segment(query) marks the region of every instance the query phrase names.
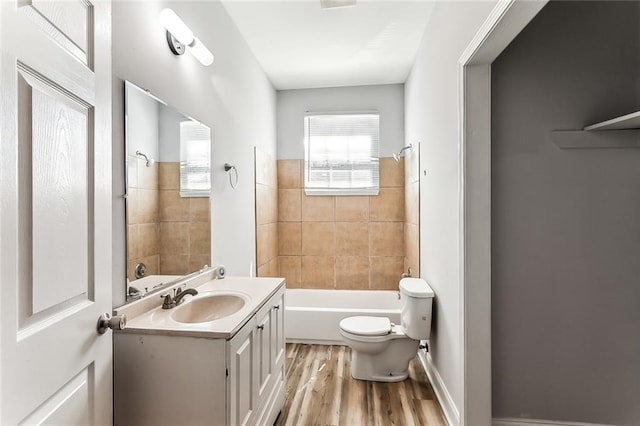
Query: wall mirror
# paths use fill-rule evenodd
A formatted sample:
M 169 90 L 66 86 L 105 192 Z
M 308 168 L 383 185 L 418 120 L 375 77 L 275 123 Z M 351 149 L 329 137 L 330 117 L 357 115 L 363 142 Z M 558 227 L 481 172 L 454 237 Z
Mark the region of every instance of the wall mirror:
M 127 284 L 127 300 L 135 299 L 209 265 L 211 256 L 210 244 L 211 132 L 210 128 L 187 116 L 133 83 L 125 80 L 126 184 Z

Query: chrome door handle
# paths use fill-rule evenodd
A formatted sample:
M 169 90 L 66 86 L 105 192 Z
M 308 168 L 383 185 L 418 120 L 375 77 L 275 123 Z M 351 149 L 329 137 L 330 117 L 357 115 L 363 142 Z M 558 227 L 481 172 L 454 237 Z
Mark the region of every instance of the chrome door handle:
M 101 315 L 98 320 L 97 329 L 97 333 L 102 335 L 106 332 L 108 328 L 115 330 L 121 330 L 126 328 L 127 320 L 126 315 L 120 315 L 112 316 L 108 312 Z

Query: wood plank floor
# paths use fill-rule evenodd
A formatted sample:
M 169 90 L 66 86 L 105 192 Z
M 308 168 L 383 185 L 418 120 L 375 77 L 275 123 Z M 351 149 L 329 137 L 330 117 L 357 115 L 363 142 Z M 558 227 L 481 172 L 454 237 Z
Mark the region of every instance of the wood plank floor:
M 391 383 L 369 382 L 352 379 L 350 372 L 350 348 L 345 346 L 334 346 L 287 344 L 286 374 L 287 376 L 285 405 L 275 425 L 341 425 L 348 426 L 371 425 L 421 425 L 446 426 L 445 421 L 431 386 L 417 358 L 410 362 L 410 377 L 403 382 Z

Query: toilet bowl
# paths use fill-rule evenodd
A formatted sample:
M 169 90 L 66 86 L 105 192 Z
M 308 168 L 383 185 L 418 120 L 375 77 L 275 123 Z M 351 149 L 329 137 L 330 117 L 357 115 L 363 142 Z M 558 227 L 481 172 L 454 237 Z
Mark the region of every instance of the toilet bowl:
M 388 382 L 395 382 L 405 380 L 408 376 L 408 368 L 410 360 L 416 356 L 420 340 L 427 340 L 430 335 L 432 301 L 434 296 L 433 292 L 426 282 L 419 278 L 402 278 L 399 286 L 402 303 L 401 325 L 393 324 L 388 318 L 367 316 L 354 316 L 343 319 L 340 323 L 340 332 L 346 345 L 351 348 L 351 373 L 353 378 L 361 380 Z

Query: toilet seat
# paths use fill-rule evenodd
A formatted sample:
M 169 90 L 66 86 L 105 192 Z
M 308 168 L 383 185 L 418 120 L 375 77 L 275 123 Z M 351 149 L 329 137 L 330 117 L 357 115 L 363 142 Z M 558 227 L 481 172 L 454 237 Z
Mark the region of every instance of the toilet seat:
M 391 323 L 389 319 L 385 317 L 359 316 L 353 316 L 341 320 L 340 324 L 340 328 L 348 333 L 363 336 L 379 336 L 391 333 Z
M 393 324 L 387 317 L 355 316 L 346 318 L 340 321 L 340 333 L 346 338 L 359 342 L 377 343 L 399 338 L 407 337 L 400 326 Z

